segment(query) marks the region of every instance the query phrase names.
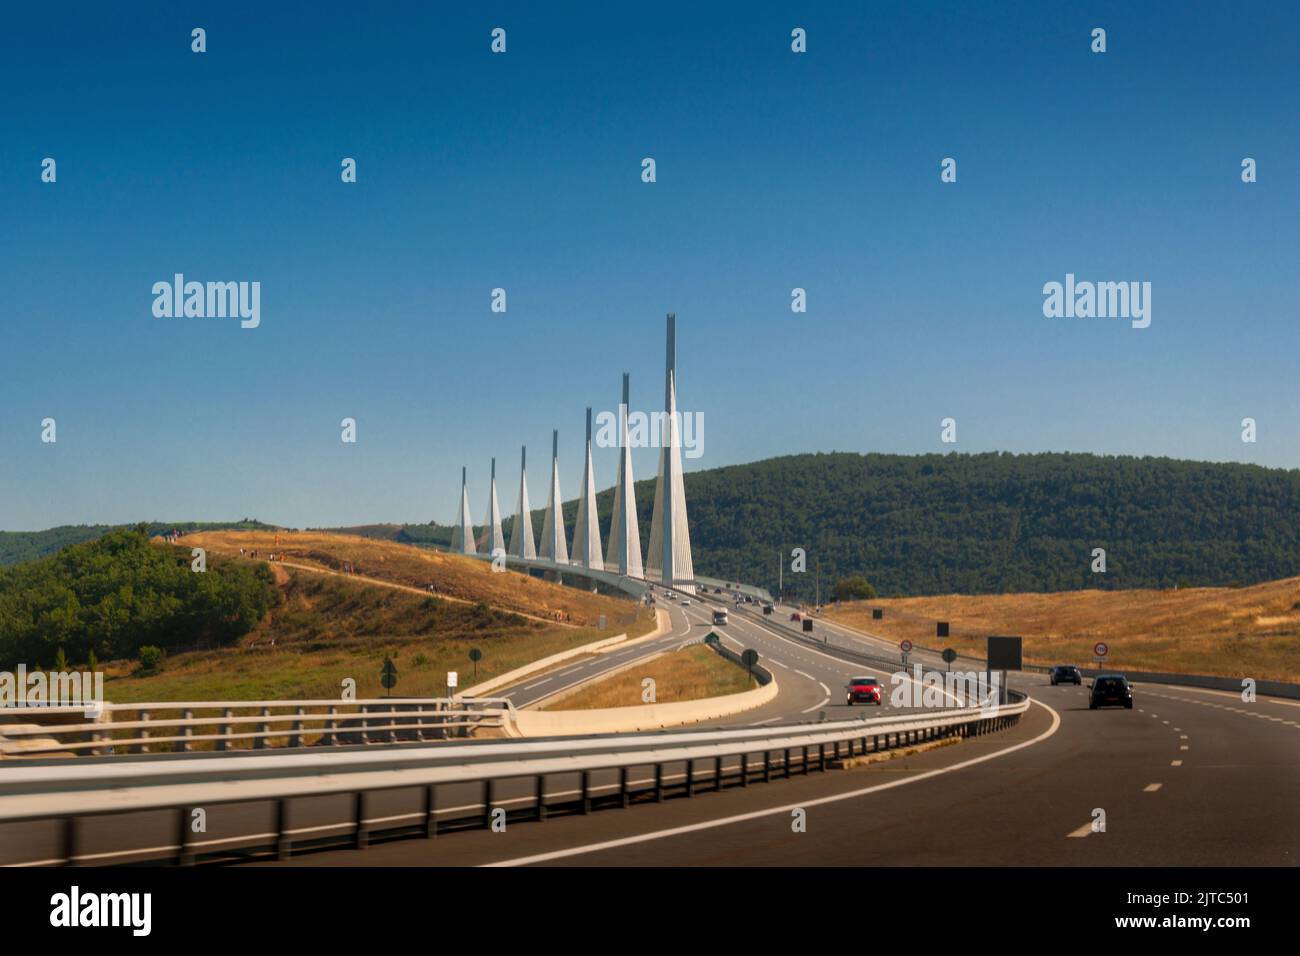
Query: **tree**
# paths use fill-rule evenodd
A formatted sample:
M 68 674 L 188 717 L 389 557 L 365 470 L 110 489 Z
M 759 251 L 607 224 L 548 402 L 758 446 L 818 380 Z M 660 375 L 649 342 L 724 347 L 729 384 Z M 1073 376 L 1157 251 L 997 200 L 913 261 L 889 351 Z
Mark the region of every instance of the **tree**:
M 836 600 L 870 600 L 876 598 L 877 594 L 876 590 L 863 575 L 854 575 L 837 581 L 834 590 L 834 596 Z

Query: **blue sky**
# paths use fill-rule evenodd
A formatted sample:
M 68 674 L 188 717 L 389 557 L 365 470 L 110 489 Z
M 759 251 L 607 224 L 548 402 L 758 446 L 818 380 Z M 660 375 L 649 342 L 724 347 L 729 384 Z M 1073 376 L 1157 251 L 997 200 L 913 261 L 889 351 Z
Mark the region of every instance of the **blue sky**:
M 474 515 L 484 512 L 488 458 L 497 455 L 503 509 L 514 507 L 519 445 L 529 444 L 533 504 L 543 504 L 550 429 L 560 428 L 564 494 L 577 494 L 584 407 L 615 408 L 624 369 L 632 373 L 633 407 L 654 409 L 662 399 L 663 314 L 678 314 L 680 405 L 705 414 L 705 455 L 687 467 L 711 467 L 800 451 L 1095 451 L 1300 466 L 1296 307 L 1300 268 L 1297 8 L 1293 3 L 1087 4 L 254 4 L 132 3 L 129 13 L 92 3 L 8 10 L 0 43 L 0 529 L 25 530 L 65 523 L 257 517 L 294 526 L 453 518 L 462 464 L 469 464 Z M 151 286 L 179 271 L 191 279 L 262 283 L 262 326 L 250 331 L 227 319 L 154 319 Z M 1152 282 L 1152 324 L 1043 317 L 1041 286 L 1070 272 L 1082 279 Z M 597 450 L 598 485 L 613 483 L 615 452 Z M 942 445 L 939 421 L 956 417 L 959 443 Z M 208 53 L 189 52 L 192 27 L 207 29 Z M 357 158 L 358 183 L 340 182 L 342 157 Z M 357 419 L 358 443 L 339 441 L 341 418 Z M 1258 444 L 1239 441 L 1245 416 L 1259 421 Z M 808 289 L 808 313 L 790 312 L 794 286 Z M 492 55 L 489 32 L 506 28 L 508 53 Z M 1107 29 L 1108 52 L 1090 53 L 1090 30 Z M 958 160 L 957 183 L 939 182 L 942 158 Z M 508 290 L 508 313 L 488 310 L 495 286 Z M 45 156 L 58 160 L 58 183 L 39 182 Z M 808 53 L 790 52 L 793 27 L 808 30 Z M 57 419 L 58 443 L 40 442 L 42 418 Z M 1241 183 L 1240 161 L 1257 159 L 1259 182 Z M 640 182 L 644 156 L 656 158 L 658 182 Z M 653 475 L 654 452 L 640 451 L 636 473 Z

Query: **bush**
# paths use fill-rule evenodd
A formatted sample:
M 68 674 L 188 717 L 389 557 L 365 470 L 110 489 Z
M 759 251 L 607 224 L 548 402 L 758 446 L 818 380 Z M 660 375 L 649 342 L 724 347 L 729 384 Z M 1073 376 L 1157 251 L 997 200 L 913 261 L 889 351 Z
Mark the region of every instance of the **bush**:
M 140 671 L 145 672 L 151 672 L 157 670 L 161 664 L 163 657 L 163 652 L 161 648 L 153 645 L 144 645 L 139 650 Z
M 834 589 L 834 596 L 836 600 L 871 600 L 876 598 L 877 594 L 875 589 L 863 575 L 855 575 L 839 580 Z

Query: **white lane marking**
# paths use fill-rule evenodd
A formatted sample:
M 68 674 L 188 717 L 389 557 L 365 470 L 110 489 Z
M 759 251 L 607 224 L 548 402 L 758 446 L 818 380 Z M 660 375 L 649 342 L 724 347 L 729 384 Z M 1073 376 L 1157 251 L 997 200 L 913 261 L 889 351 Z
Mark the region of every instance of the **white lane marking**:
M 1081 838 L 1089 836 L 1093 832 L 1093 820 L 1074 830 L 1067 834 L 1067 838 Z
M 1180 748 L 1181 751 L 1187 751 L 1189 750 L 1189 746 L 1187 745 L 1181 745 Z
M 1174 760 L 1170 762 L 1172 767 L 1177 767 L 1182 766 L 1183 762 L 1182 760 Z
M 774 717 L 754 722 L 748 725 L 751 726 L 758 726 L 774 722 L 783 719 L 780 717 Z
M 553 678 L 548 677 L 534 683 L 521 688 L 521 690 L 528 690 L 541 685 L 548 682 Z
M 824 682 L 818 682 L 824 694 L 826 694 L 828 699 L 829 699 L 831 693 L 829 688 Z
M 1048 711 L 1052 717 L 1052 725 L 1036 737 L 994 752 L 952 765 L 848 792 L 787 805 L 617 839 L 485 864 L 491 867 L 519 866 L 582 855 L 716 828 L 771 816 L 789 815 L 793 810 L 834 803 L 856 798 L 906 785 L 961 770 L 1027 748 L 1051 737 L 1057 732 L 1061 722 L 1059 715 L 1054 709 L 1032 698 L 1031 703 Z
M 1189 735 L 1183 734 L 1179 736 L 1181 740 L 1185 740 L 1189 739 Z
M 768 662 L 787 670 L 791 669 L 786 665 L 778 661 L 769 658 Z
M 830 698 L 828 696 L 820 702 L 800 712 L 803 714 L 806 714 L 818 709 L 829 702 Z
M 816 680 L 813 676 L 801 670 L 796 670 L 793 672 L 810 680 Z
M 1143 792 L 1155 792 L 1162 788 L 1162 784 L 1157 782 L 1149 784 L 1144 788 Z

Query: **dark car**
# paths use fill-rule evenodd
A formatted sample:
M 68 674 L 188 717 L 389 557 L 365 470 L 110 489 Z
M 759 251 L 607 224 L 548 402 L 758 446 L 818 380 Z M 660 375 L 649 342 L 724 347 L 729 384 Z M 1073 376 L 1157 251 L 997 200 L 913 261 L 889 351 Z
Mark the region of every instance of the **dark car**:
M 1128 709 L 1133 709 L 1133 695 L 1131 685 L 1123 675 L 1100 675 L 1094 679 L 1091 686 L 1089 700 L 1089 709 L 1096 709 L 1102 706 L 1122 706 Z
M 871 677 L 852 677 L 846 688 L 846 705 L 852 705 L 857 702 L 870 703 L 882 705 L 881 693 L 882 689 L 878 679 Z
M 1082 686 L 1082 676 L 1078 667 L 1073 665 L 1059 665 L 1052 668 L 1049 675 L 1050 683 L 1053 687 L 1063 683 L 1067 684 L 1071 683 Z

